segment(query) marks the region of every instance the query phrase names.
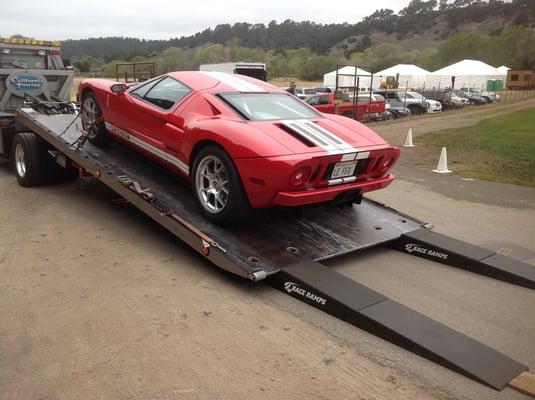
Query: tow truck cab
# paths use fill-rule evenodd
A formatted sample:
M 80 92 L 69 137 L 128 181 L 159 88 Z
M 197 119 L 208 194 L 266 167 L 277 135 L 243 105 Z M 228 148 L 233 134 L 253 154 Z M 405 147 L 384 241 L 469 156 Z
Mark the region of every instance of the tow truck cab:
M 61 55 L 60 42 L 54 41 L 45 41 L 32 39 L 0 38 L 0 155 L 8 156 L 11 150 L 11 145 L 14 134 L 23 128 L 16 123 L 15 110 L 23 106 L 25 97 L 34 97 L 46 101 L 69 101 L 74 72 L 72 68 L 65 65 Z

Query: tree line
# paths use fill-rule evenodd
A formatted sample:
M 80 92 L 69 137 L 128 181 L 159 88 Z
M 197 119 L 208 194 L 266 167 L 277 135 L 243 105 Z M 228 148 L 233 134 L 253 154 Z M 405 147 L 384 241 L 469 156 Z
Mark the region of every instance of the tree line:
M 342 49 L 336 48 L 324 54 L 317 53 L 307 47 L 288 49 L 267 50 L 242 46 L 235 38 L 224 44 L 212 44 L 194 49 L 175 47 L 169 47 L 158 53 L 150 56 L 136 56 L 126 59 L 106 60 L 85 55 L 74 59 L 74 65 L 80 72 L 93 73 L 98 76 L 111 77 L 115 76 L 115 65 L 120 62 L 128 61 L 137 62 L 154 62 L 157 75 L 176 70 L 197 70 L 200 64 L 245 61 L 263 62 L 267 64 L 268 76 L 272 78 L 279 77 L 293 77 L 305 80 L 320 80 L 324 74 L 335 69 L 338 64 L 356 64 L 369 67 L 375 72 L 399 63 L 415 64 L 431 71 L 466 58 L 480 60 L 495 66 L 506 65 L 512 68 L 535 69 L 535 30 L 531 28 L 513 26 L 503 29 L 499 34 L 489 35 L 482 35 L 472 32 L 463 32 L 455 34 L 435 48 L 409 51 L 394 43 L 385 43 L 367 48 L 363 51 L 346 54 Z
M 492 18 L 502 19 L 506 24 L 527 26 L 535 22 L 535 0 L 515 0 L 508 2 L 501 0 L 413 0 L 397 14 L 391 9 L 378 10 L 358 23 L 321 24 L 308 21 L 299 22 L 288 20 L 281 22 L 272 21 L 266 25 L 261 23 L 255 24 L 245 23 L 221 24 L 194 34 L 165 40 L 150 40 L 122 37 L 95 38 L 76 40 L 68 40 L 63 43 L 63 52 L 66 58 L 73 58 L 85 55 L 102 59 L 107 62 L 116 59 L 128 59 L 138 56 L 153 56 L 170 47 L 192 49 L 213 44 L 224 44 L 235 39 L 243 47 L 271 50 L 288 50 L 308 47 L 314 53 L 325 55 L 340 42 L 356 35 L 366 35 L 373 31 L 398 34 L 398 39 L 408 34 L 417 34 L 431 28 L 439 21 L 444 21 L 448 24 L 444 35 L 448 35 L 461 25 L 473 22 L 480 22 Z M 357 50 L 362 51 L 371 46 L 371 42 L 365 40 Z

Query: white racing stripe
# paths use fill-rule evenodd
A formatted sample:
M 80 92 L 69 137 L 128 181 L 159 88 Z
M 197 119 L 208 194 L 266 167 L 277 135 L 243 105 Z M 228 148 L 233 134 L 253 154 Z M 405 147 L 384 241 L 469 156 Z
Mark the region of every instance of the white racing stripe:
M 189 175 L 189 166 L 177 158 L 150 144 L 127 132 L 108 122 L 105 123 L 106 128 L 116 135 L 151 153 L 168 162 L 174 165 L 180 169 L 184 174 Z
M 241 92 L 267 92 L 259 86 L 235 75 L 230 74 L 222 72 L 208 71 L 199 71 L 202 73 L 213 78 L 218 80 L 223 83 Z
M 321 147 L 325 150 L 329 152 L 337 151 L 338 149 L 334 144 L 330 142 L 325 138 L 306 128 L 299 124 L 298 120 L 288 120 L 284 121 L 281 121 L 281 124 L 285 126 L 289 129 L 298 134 L 316 146 Z
M 282 120 L 281 124 L 302 136 L 317 146 L 321 147 L 329 153 L 334 154 L 355 153 L 359 150 L 326 129 L 309 120 Z
M 331 132 L 315 123 L 311 121 L 307 120 L 302 120 L 301 123 L 308 127 L 321 133 L 327 137 L 341 149 L 353 149 L 353 146 L 343 140 Z

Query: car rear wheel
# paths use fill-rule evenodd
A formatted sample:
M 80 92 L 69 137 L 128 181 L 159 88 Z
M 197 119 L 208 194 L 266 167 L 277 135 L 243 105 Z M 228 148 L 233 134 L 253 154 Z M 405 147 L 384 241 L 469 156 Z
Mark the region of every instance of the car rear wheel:
M 83 127 L 88 133 L 88 140 L 93 144 L 100 146 L 106 146 L 112 141 L 106 129 L 102 114 L 102 110 L 95 95 L 90 92 L 83 97 L 81 109 L 81 118 Z
M 211 221 L 217 223 L 227 223 L 238 222 L 244 219 L 248 214 L 250 206 L 238 173 L 232 161 L 226 152 L 218 146 L 210 145 L 202 149 L 195 158 L 192 171 L 192 183 L 196 200 L 203 214 Z

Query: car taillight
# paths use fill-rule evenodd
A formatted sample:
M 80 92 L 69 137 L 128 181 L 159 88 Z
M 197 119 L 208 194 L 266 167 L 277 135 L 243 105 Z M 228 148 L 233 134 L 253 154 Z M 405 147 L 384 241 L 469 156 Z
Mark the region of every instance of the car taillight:
M 383 176 L 388 170 L 391 167 L 395 160 L 395 156 L 383 156 L 379 161 L 375 167 L 375 170 L 372 175 L 374 178 L 378 178 Z
M 291 176 L 289 182 L 292 186 L 299 186 L 303 184 L 310 176 L 311 172 L 311 170 L 308 166 L 304 166 L 297 169 Z

